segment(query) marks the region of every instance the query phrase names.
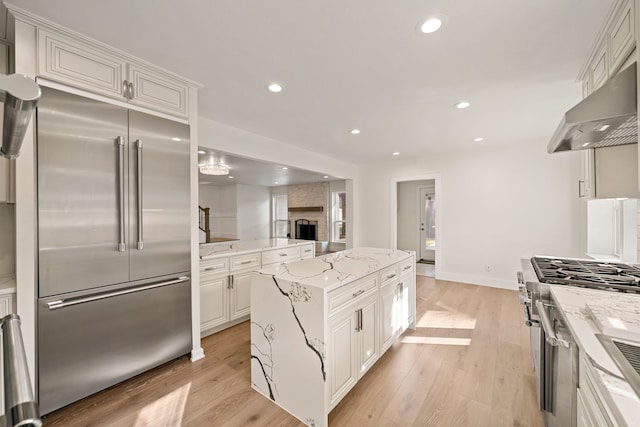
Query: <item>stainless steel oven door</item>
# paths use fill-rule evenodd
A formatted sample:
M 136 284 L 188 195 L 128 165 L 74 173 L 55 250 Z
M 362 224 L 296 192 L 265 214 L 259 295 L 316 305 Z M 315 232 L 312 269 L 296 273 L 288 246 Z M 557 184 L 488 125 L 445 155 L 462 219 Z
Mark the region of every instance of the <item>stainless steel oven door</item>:
M 550 304 L 546 304 L 539 300 L 536 304 L 540 316 L 541 352 L 542 358 L 540 374 L 541 409 L 545 412 L 545 419 L 547 427 L 576 427 L 576 399 L 578 352 L 571 335 L 559 310 Z

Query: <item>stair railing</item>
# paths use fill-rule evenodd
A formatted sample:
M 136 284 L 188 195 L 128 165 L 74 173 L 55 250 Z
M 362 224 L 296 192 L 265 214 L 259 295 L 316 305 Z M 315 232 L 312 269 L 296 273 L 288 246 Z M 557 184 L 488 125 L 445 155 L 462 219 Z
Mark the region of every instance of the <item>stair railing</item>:
M 205 234 L 206 238 L 205 242 L 210 242 L 210 218 L 209 220 L 210 212 L 210 208 L 204 208 L 199 205 L 199 227 Z

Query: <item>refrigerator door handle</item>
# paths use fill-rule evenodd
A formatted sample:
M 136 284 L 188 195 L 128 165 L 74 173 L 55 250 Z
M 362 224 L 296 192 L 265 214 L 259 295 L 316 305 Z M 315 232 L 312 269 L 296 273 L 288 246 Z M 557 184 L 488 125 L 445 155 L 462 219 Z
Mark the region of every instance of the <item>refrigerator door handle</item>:
M 138 235 L 137 250 L 143 250 L 144 246 L 143 239 L 143 196 L 142 173 L 142 163 L 143 143 L 141 139 L 136 140 L 137 154 L 137 201 L 138 223 Z
M 126 249 L 125 232 L 125 202 L 124 173 L 124 137 L 118 136 L 116 140 L 119 152 L 118 155 L 118 162 L 119 186 L 118 184 L 119 212 L 120 216 L 119 221 L 119 234 L 118 251 L 123 253 Z
M 48 310 L 54 310 L 95 301 L 142 291 L 180 283 L 190 280 L 189 276 L 181 276 L 176 279 L 162 282 L 125 289 L 93 296 L 76 298 L 65 300 L 59 300 L 51 301 L 47 303 Z

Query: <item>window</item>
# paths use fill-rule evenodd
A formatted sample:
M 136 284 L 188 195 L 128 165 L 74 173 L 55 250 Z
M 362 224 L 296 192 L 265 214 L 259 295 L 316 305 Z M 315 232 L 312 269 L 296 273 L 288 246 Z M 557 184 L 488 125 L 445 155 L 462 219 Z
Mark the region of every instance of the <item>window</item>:
M 287 194 L 278 194 L 272 196 L 273 217 L 272 234 L 274 238 L 289 238 L 289 228 L 288 211 Z
M 331 237 L 333 242 L 346 242 L 346 191 L 335 191 L 331 193 L 332 225 Z

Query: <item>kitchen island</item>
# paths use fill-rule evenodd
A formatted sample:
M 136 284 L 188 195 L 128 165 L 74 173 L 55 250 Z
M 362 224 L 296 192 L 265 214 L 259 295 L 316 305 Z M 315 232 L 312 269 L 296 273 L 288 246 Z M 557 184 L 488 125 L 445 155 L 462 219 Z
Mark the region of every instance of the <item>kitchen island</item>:
M 254 273 L 251 282 L 251 365 L 252 387 L 310 426 L 327 426 L 327 415 L 408 326 L 415 329 L 415 253 L 406 251 L 372 248 L 355 248 L 332 254 L 270 267 Z
M 640 412 L 640 398 L 625 379 L 609 354 L 595 335 L 602 333 L 603 321 L 610 321 L 612 326 L 606 330 L 611 334 L 631 336 L 633 330 L 640 331 L 640 295 L 564 286 L 551 285 L 551 296 L 564 314 L 571 333 L 579 348 L 579 369 L 577 413 L 578 426 L 587 425 L 592 421 L 599 425 L 637 426 Z M 615 327 L 620 329 L 617 334 Z
M 201 336 L 212 334 L 249 319 L 250 311 L 250 282 L 252 272 L 264 267 L 302 259 L 313 258 L 315 254 L 315 241 L 271 238 L 273 239 L 241 240 L 200 245 L 200 322 Z

